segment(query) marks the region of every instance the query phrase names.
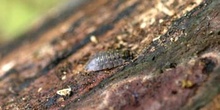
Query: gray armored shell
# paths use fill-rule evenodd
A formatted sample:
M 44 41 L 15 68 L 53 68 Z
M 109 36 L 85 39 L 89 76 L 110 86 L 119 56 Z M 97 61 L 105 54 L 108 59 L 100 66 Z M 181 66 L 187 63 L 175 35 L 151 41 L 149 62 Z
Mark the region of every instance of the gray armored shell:
M 131 59 L 131 55 L 129 51 L 112 50 L 110 51 L 106 51 L 95 54 L 88 62 L 85 67 L 85 70 L 88 71 L 98 71 L 102 70 L 109 69 L 122 65 L 126 62 Z

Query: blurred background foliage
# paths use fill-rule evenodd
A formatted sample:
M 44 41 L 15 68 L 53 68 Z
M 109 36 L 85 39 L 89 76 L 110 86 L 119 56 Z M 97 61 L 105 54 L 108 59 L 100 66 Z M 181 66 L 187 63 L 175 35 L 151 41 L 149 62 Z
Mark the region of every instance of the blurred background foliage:
M 42 15 L 47 13 L 52 7 L 56 7 L 55 6 L 62 1 L 56 0 L 1 0 L 0 7 L 0 44 L 11 40 L 16 37 L 23 32 L 29 28 L 33 23 L 35 21 Z

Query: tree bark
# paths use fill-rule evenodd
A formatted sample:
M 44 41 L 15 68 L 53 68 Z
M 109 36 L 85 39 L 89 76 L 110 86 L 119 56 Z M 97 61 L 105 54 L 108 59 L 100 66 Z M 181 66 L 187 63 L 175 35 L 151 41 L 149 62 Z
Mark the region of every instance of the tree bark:
M 68 17 L 61 14 L 53 17 L 59 19 L 51 24 L 48 20 L 25 34 L 23 40 L 16 41 L 20 45 L 13 46 L 15 42 L 1 48 L 0 75 L 0 105 L 1 109 L 73 109 L 99 110 L 108 109 L 140 110 L 144 109 L 151 110 L 194 110 L 198 109 L 207 110 L 215 110 L 220 109 L 219 105 L 220 93 L 220 51 L 219 47 L 220 41 L 220 17 L 219 12 L 220 4 L 220 0 L 208 0 L 204 1 L 196 0 L 168 0 L 164 1 L 160 0 L 153 1 L 141 0 L 92 0 L 83 4 L 76 10 L 72 12 L 65 10 L 58 13 L 68 13 Z M 133 59 L 123 63 L 123 65 L 99 71 L 86 71 L 84 68 L 90 58 L 95 54 L 99 52 L 104 52 L 110 50 L 129 50 L 133 55 Z M 118 59 L 114 54 L 114 64 Z M 110 63 L 102 63 L 102 66 L 106 66 Z M 71 6 L 67 10 L 73 10 Z M 111 55 L 104 54 L 111 58 Z M 34 35 L 34 40 L 30 37 Z

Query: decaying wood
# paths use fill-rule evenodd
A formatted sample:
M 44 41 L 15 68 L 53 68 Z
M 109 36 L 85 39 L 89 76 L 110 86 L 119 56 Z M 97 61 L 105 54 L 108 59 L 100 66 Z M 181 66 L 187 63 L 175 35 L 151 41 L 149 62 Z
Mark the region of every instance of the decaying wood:
M 37 37 L 33 40 L 26 40 L 15 47 L 4 53 L 2 47 L 0 52 L 2 55 L 0 65 L 0 105 L 1 109 L 59 109 L 100 110 L 109 109 L 140 110 L 144 109 L 149 110 L 195 110 L 199 109 L 206 110 L 216 110 L 220 109 L 220 103 L 219 99 L 220 93 L 220 46 L 220 12 L 220 0 L 208 0 L 204 1 L 196 0 L 157 0 L 153 1 L 143 0 L 91 0 L 72 13 L 66 18 L 58 22 L 49 29 L 39 34 L 35 35 L 39 28 L 25 35 Z M 91 56 L 98 52 L 115 49 L 124 50 L 131 50 L 135 57 L 129 62 L 119 67 L 101 71 L 93 71 L 89 72 L 84 70 L 85 65 Z

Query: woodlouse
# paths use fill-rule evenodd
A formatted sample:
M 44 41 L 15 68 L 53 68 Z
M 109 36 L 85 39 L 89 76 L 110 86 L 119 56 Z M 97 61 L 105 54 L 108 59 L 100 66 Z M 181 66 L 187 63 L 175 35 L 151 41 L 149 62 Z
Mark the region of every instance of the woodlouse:
M 115 50 L 108 50 L 110 51 L 106 51 L 100 52 L 96 54 L 92 57 L 90 59 L 86 65 L 85 68 L 86 71 L 98 71 L 102 70 L 109 69 L 120 66 L 124 64 L 129 61 L 133 57 L 131 53 L 129 52 L 131 51 L 125 50 L 127 51 Z

